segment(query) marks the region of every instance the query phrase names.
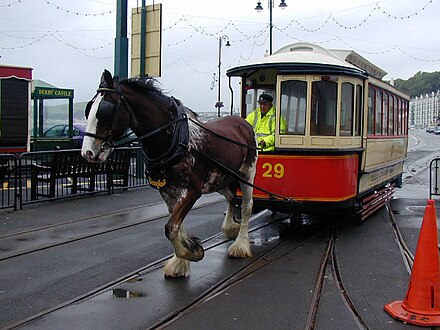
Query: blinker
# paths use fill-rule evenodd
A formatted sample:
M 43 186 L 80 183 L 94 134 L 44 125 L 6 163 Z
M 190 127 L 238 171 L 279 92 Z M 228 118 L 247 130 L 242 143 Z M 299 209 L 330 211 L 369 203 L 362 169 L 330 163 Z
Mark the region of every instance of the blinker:
M 91 109 L 93 103 L 95 99 L 94 97 L 92 100 L 87 103 L 85 110 L 85 118 L 88 119 Z
M 102 100 L 99 105 L 96 115 L 96 118 L 100 121 L 111 126 L 113 123 L 114 116 L 116 109 L 116 104 L 103 100 Z

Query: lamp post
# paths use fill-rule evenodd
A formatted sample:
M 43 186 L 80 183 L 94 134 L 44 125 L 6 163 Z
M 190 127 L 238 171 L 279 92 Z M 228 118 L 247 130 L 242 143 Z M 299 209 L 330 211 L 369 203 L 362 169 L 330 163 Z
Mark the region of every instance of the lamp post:
M 226 35 L 222 35 L 224 36 L 219 37 L 219 50 L 218 55 L 219 53 L 218 60 L 218 98 L 217 102 L 215 106 L 218 110 L 218 117 L 220 117 L 220 110 L 222 106 L 223 108 L 223 102 L 221 102 L 221 54 L 222 44 L 222 40 L 226 42 L 225 46 L 227 47 L 231 46 L 229 41 L 229 37 Z
M 273 25 L 272 18 L 273 0 L 268 0 L 269 6 L 269 14 L 270 12 L 269 19 L 269 27 L 270 31 L 269 32 L 270 44 L 269 55 L 272 55 L 272 37 Z M 287 7 L 287 3 L 286 5 L 285 0 L 281 0 L 281 1 L 278 7 L 282 9 L 284 9 Z M 255 9 L 257 12 L 261 12 L 263 9 L 259 0 Z

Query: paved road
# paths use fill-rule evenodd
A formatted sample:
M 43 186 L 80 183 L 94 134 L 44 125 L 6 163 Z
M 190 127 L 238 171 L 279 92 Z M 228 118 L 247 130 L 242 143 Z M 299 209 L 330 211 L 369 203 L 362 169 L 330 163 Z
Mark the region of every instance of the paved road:
M 168 241 L 163 237 L 163 222 L 137 230 L 126 229 L 106 236 L 104 240 L 92 240 L 86 245 L 84 241 L 73 243 L 71 251 L 59 249 L 49 255 L 39 252 L 21 263 L 0 265 L 1 326 L 39 311 L 46 302 L 51 306 L 109 280 L 130 272 L 171 251 Z M 233 287 L 214 296 L 187 312 L 166 327 L 173 329 L 191 329 L 198 328 L 223 329 L 304 328 L 307 306 L 312 290 L 310 286 L 316 276 L 316 268 L 325 243 L 325 238 L 303 249 L 286 248 L 284 256 L 260 272 L 245 278 Z M 116 289 L 147 293 L 137 299 L 119 299 L 113 289 L 56 311 L 23 327 L 51 329 L 118 328 L 125 329 L 147 327 L 174 313 L 242 265 L 244 261 L 232 261 L 226 258 L 226 245 L 221 245 L 208 253 L 202 262 L 194 264 L 190 278 L 182 281 L 164 281 L 161 270 L 140 274 L 136 282 L 123 283 Z M 382 310 L 385 303 L 404 298 L 409 277 L 385 210 L 381 211 L 361 226 L 348 225 L 339 231 L 337 247 L 346 285 L 363 319 L 367 320 L 369 329 L 411 329 L 412 327 L 393 320 Z M 64 219 L 81 218 L 91 214 L 95 216 L 122 210 L 121 214 L 112 217 L 112 221 L 127 221 L 139 215 L 139 206 L 145 204 L 145 196 L 159 202 L 160 198 L 155 192 L 133 191 L 115 195 L 50 203 L 16 212 L 4 212 L 0 234 L 32 229 L 34 226 L 51 225 Z M 398 191 L 392 206 L 406 241 L 414 253 L 425 204 L 429 194 L 427 186 L 429 177 L 426 167 L 440 149 L 440 137 L 413 129 L 404 188 Z M 358 325 L 348 316 L 335 288 L 335 280 L 330 274 L 325 285 L 317 329 L 329 329 L 354 328 Z M 223 215 L 224 205 L 219 204 L 208 212 L 204 209 L 193 213 L 189 229 L 201 233 L 207 237 L 217 231 Z M 279 233 L 266 236 L 255 233 L 252 239 L 256 257 L 264 252 L 283 235 Z M 0 253 L 9 253 L 0 248 Z M 288 244 L 296 244 L 294 239 Z

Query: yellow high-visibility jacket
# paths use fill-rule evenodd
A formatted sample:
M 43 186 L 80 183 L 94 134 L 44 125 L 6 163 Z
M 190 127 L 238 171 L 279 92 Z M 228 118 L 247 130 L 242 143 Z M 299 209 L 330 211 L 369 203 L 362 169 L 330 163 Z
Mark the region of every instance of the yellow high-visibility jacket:
M 260 108 L 257 108 L 246 117 L 246 121 L 252 125 L 256 134 L 257 138 L 257 143 L 264 139 L 265 147 L 261 151 L 265 152 L 268 151 L 273 151 L 275 147 L 275 135 L 276 123 L 275 110 L 273 105 L 266 114 L 262 118 Z M 282 117 L 280 122 L 281 128 L 281 133 L 284 133 L 286 130 L 286 123 Z

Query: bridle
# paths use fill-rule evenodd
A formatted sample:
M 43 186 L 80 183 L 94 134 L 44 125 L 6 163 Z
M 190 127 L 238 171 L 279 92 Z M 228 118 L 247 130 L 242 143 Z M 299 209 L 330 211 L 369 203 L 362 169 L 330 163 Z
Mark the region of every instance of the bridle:
M 104 87 L 99 87 L 97 91 L 96 95 L 89 101 L 85 111 L 85 115 L 87 120 L 90 113 L 91 105 L 96 99 L 97 95 L 102 92 L 107 92 L 117 94 L 118 98 L 117 104 L 102 99 L 96 113 L 96 119 L 111 128 L 107 137 L 88 132 L 83 135 L 102 140 L 103 142 L 100 148 L 101 152 L 108 151 L 112 149 L 129 143 L 135 141 L 141 141 L 151 137 L 167 129 L 172 128 L 170 146 L 162 155 L 152 158 L 143 151 L 143 156 L 149 167 L 153 167 L 157 165 L 162 165 L 170 163 L 187 151 L 189 135 L 188 130 L 188 119 L 186 112 L 183 108 L 181 102 L 173 97 L 170 98 L 171 111 L 174 113 L 171 120 L 163 125 L 141 136 L 135 138 L 129 139 L 122 144 L 118 144 L 114 139 L 114 131 L 117 131 L 117 125 L 119 124 L 116 119 L 122 103 L 129 113 L 131 123 L 137 123 L 133 110 L 121 91 Z M 124 140 L 131 134 L 128 134 L 118 138 L 118 141 Z
M 118 128 L 118 122 L 116 121 L 117 115 L 120 109 L 122 103 L 130 113 L 130 117 L 134 119 L 133 111 L 131 107 L 121 91 L 109 88 L 99 87 L 96 94 L 88 103 L 85 110 L 85 115 L 86 119 L 88 119 L 92 105 L 99 93 L 106 92 L 112 93 L 118 95 L 117 103 L 110 102 L 103 99 L 100 103 L 98 109 L 96 113 L 96 118 L 102 123 L 110 128 L 108 135 L 106 137 L 89 132 L 85 131 L 84 135 L 103 141 L 100 148 L 102 152 L 111 150 L 115 146 L 114 141 L 114 133 Z M 118 138 L 123 139 L 124 137 Z

